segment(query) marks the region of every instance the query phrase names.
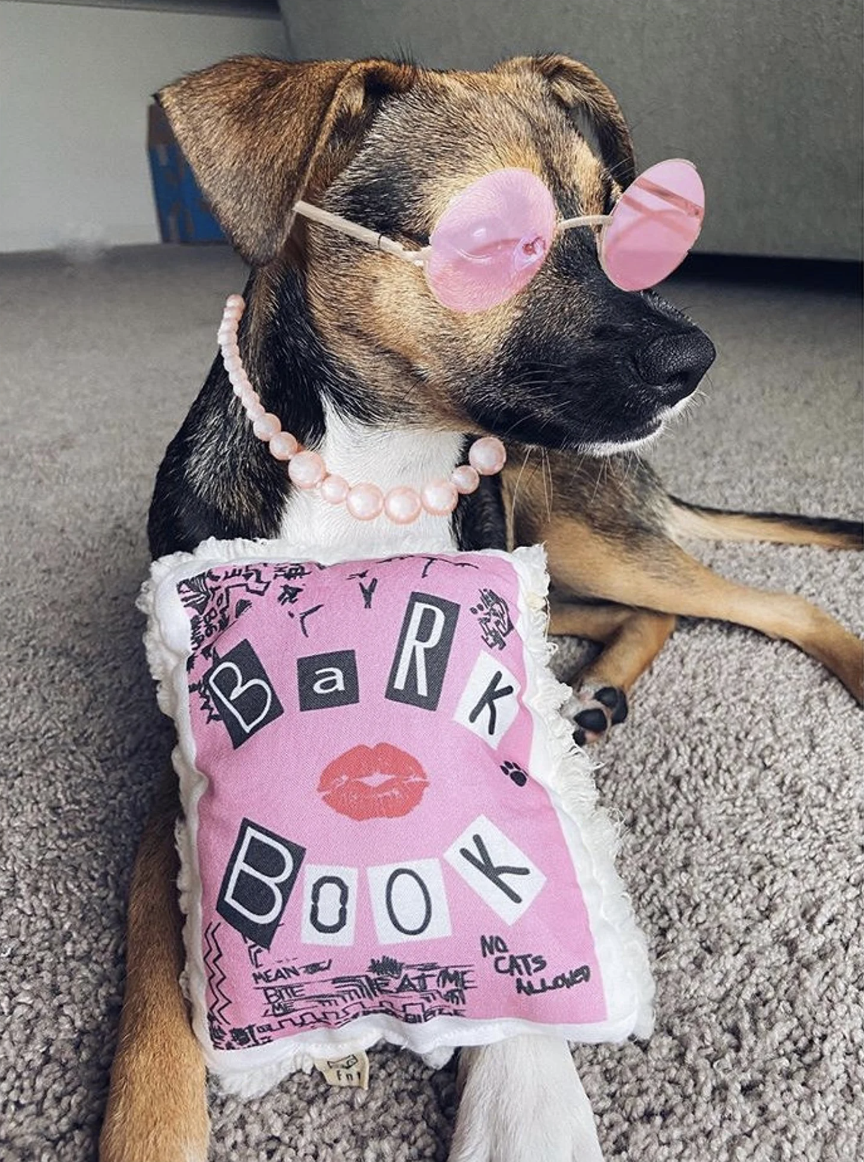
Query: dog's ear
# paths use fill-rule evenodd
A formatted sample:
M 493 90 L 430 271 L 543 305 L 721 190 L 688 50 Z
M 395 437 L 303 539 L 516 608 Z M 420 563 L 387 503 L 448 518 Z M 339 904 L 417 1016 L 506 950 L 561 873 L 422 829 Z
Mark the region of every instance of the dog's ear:
M 614 179 L 624 188 L 636 177 L 634 153 L 631 136 L 618 103 L 610 90 L 589 67 L 564 55 L 550 54 L 542 56 L 514 58 L 495 67 L 502 71 L 528 70 L 543 77 L 548 83 L 552 95 L 574 119 L 577 127 L 598 155 Z
M 281 251 L 291 230 L 293 204 L 304 195 L 313 196 L 325 187 L 356 152 L 380 102 L 387 96 L 406 91 L 414 83 L 416 68 L 383 60 L 290 63 L 261 57 L 237 57 L 188 76 L 161 90 L 156 96 L 209 204 L 239 252 L 252 264 L 264 264 Z

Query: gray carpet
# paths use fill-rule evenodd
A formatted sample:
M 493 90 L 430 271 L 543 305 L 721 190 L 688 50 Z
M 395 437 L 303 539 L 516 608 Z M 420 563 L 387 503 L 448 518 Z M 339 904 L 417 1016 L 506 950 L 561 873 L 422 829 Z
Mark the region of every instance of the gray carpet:
M 133 600 L 147 568 L 145 517 L 156 464 L 204 376 L 224 294 L 241 286 L 241 267 L 224 249 L 120 251 L 84 266 L 40 256 L 0 258 L 3 598 L 0 973 L 0 1158 L 5 1162 L 79 1162 L 93 1158 L 123 988 L 123 896 L 155 777 L 169 757 L 170 731 L 155 709 Z M 849 1162 L 864 1155 L 861 814 L 862 716 L 838 681 L 791 647 L 724 624 L 684 623 L 637 691 L 630 720 L 602 750 L 601 793 L 628 831 L 622 869 L 651 945 L 658 989 L 657 1031 L 648 1044 L 579 1049 L 577 1059 L 609 1159 Z M 720 352 L 703 405 L 659 444 L 654 458 L 676 492 L 703 502 L 861 516 L 862 482 L 860 303 L 850 291 L 688 279 L 678 281 L 672 294 L 710 331 Z M 432 1073 L 412 1057 L 387 1050 L 374 1053 L 369 1094 L 327 1089 L 319 1078 L 302 1076 L 248 1106 L 213 1099 L 214 1161 L 365 1162 L 444 1159 L 453 1115 L 453 1073 Z M 804 548 L 702 546 L 702 559 L 746 582 L 792 589 L 820 602 L 858 632 L 864 631 L 861 558 Z

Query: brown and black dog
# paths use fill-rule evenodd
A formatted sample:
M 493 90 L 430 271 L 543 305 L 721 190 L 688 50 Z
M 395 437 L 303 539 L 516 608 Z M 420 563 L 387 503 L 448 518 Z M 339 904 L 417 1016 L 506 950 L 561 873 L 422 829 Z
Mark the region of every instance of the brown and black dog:
M 483 313 L 457 316 L 436 302 L 418 270 L 317 225 L 295 219 L 291 207 L 301 197 L 409 245 L 421 245 L 452 196 L 484 173 L 507 166 L 527 168 L 545 180 L 563 216 L 607 212 L 635 172 L 629 134 L 614 98 L 589 69 L 562 56 L 509 60 L 487 73 L 437 72 L 388 61 L 290 63 L 243 57 L 186 78 L 160 93 L 161 103 L 210 203 L 250 267 L 240 339 L 243 360 L 265 404 L 305 445 L 321 449 L 331 470 L 388 485 L 447 474 L 463 455 L 466 434 L 493 433 L 516 445 L 503 480 L 462 501 L 450 523 L 424 516 L 412 530 L 412 546 L 476 548 L 545 541 L 556 595 L 551 631 L 579 634 L 607 644 L 585 677 L 574 713 L 578 736 L 595 738 L 627 712 L 625 692 L 671 633 L 676 614 L 727 619 L 787 638 L 826 663 L 861 699 L 862 645 L 827 615 L 799 598 L 759 592 L 722 580 L 690 558 L 677 542 L 688 535 L 754 537 L 860 548 L 861 529 L 848 523 L 718 514 L 671 500 L 647 465 L 616 459 L 615 452 L 639 446 L 685 404 L 715 356 L 711 342 L 691 321 L 654 293 L 629 294 L 615 288 L 601 272 L 593 230 L 573 230 L 557 241 L 536 279 L 515 299 Z M 147 826 L 134 873 L 129 906 L 126 997 L 101 1146 L 101 1162 L 199 1162 L 206 1154 L 208 1135 L 203 1066 L 178 983 L 182 960 L 173 835 L 178 796 L 169 779 Z M 218 359 L 160 468 L 148 526 L 153 557 L 193 547 L 206 537 L 314 537 L 353 558 L 364 554 L 364 527 L 297 489 L 252 433 Z M 583 1099 L 564 1045 L 544 1037 L 519 1038 L 462 1054 L 464 1089 L 450 1162 L 572 1162 L 599 1157 L 596 1141 L 587 1141 L 572 1114 Z M 540 474 L 519 474 L 525 448 L 543 448 L 553 480 L 551 507 Z M 405 532 L 393 527 L 381 535 L 399 552 Z

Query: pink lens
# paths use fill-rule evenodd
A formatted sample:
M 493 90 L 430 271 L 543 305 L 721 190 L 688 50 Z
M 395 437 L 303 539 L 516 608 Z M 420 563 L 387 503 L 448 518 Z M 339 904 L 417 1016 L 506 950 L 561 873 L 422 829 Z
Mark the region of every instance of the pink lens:
M 698 237 L 703 222 L 705 198 L 703 183 L 692 163 L 676 159 L 658 163 L 639 175 L 625 191 L 615 206 L 610 222 L 602 228 L 600 255 L 604 271 L 614 284 L 626 291 L 643 290 L 660 282 L 679 266 Z
M 545 259 L 556 230 L 556 208 L 551 194 L 540 178 L 526 170 L 511 168 L 489 173 L 473 183 L 451 201 L 430 237 L 430 254 L 425 266 L 427 280 L 436 298 L 446 307 L 461 312 L 481 311 L 498 305 L 513 296 L 531 280 Z

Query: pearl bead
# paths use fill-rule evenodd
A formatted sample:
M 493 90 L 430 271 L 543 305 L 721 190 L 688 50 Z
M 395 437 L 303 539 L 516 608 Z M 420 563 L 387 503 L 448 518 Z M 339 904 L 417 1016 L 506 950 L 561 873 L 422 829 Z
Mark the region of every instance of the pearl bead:
M 261 403 L 244 396 L 241 399 L 249 419 L 254 422 L 265 415 L 265 409 Z
M 229 381 L 235 389 L 248 388 L 250 392 L 253 390 L 243 367 L 229 372 Z
M 386 494 L 384 500 L 384 512 L 393 523 L 403 525 L 412 523 L 419 515 L 422 510 L 422 499 L 415 489 L 405 486 L 400 486 L 390 489 Z
M 281 424 L 279 418 L 272 413 L 266 412 L 256 419 L 253 424 L 253 430 L 256 437 L 263 441 L 269 441 L 281 432 Z
M 245 307 L 245 301 L 241 295 L 233 292 L 226 300 L 226 308 L 238 308 L 242 311 Z
M 469 464 L 481 475 L 492 475 L 500 472 L 506 461 L 506 451 L 502 442 L 495 437 L 484 437 L 474 442 L 469 451 Z
M 474 468 L 469 465 L 460 465 L 451 473 L 451 480 L 460 494 L 469 494 L 474 492 L 478 487 L 480 478 L 478 473 Z
M 242 364 L 239 355 L 227 355 L 223 356 L 223 363 L 226 370 L 230 373 L 242 370 Z
M 345 502 L 348 510 L 356 519 L 364 521 L 374 519 L 382 512 L 384 500 L 382 490 L 372 483 L 361 483 L 349 489 Z
M 288 474 L 293 483 L 299 487 L 305 489 L 313 488 L 320 483 L 326 473 L 326 468 L 320 455 L 314 451 L 306 450 L 296 454 L 290 461 L 288 469 Z
M 297 454 L 299 447 L 297 440 L 292 434 L 284 431 L 280 431 L 273 435 L 270 439 L 269 445 L 270 451 L 274 458 L 281 461 L 287 461 Z
M 337 474 L 328 474 L 321 483 L 320 492 L 324 500 L 333 505 L 340 504 L 345 501 L 349 491 L 349 484 L 343 477 Z
M 448 480 L 441 479 L 429 482 L 423 487 L 421 495 L 423 507 L 432 515 L 445 516 L 454 510 L 458 501 L 458 493 L 455 485 Z

